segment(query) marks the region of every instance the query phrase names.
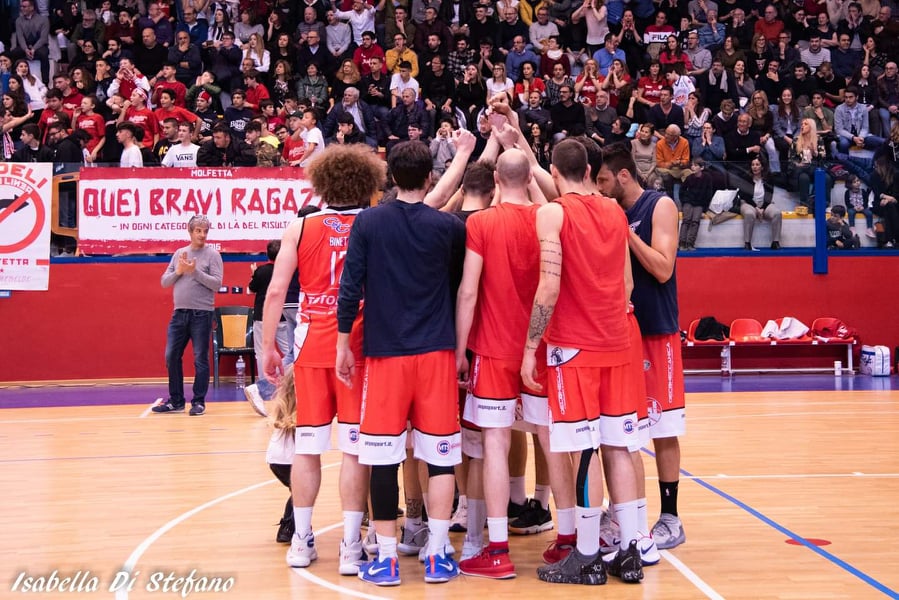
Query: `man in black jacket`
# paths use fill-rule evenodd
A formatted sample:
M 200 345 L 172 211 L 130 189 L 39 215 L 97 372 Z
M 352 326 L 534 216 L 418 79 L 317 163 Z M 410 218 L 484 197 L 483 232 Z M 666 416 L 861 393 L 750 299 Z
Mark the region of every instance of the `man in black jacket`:
M 42 162 L 53 162 L 54 158 L 54 152 L 50 149 L 40 143 L 40 130 L 37 124 L 31 123 L 23 125 L 20 138 L 24 145 L 23 147 L 13 153 L 11 160 L 14 162 L 29 162 L 33 163 Z
M 198 152 L 197 165 L 203 167 L 223 167 L 256 166 L 257 162 L 255 150 L 244 141 L 232 138 L 230 130 L 226 124 L 220 123 L 213 128 L 212 140 L 203 144 Z
M 565 84 L 559 87 L 560 102 L 551 107 L 550 111 L 552 124 L 552 131 L 554 143 L 560 141 L 566 137 L 572 136 L 583 135 L 586 129 L 586 118 L 583 104 L 574 101 L 574 91 L 571 85 Z

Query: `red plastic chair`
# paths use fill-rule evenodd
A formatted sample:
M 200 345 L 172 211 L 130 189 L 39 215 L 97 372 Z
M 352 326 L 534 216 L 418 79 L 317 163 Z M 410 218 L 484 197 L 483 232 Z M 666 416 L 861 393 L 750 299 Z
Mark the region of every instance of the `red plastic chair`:
M 760 336 L 763 328 L 760 322 L 755 319 L 747 318 L 739 318 L 732 321 L 730 332 L 730 341 L 737 343 L 770 343 L 770 339 Z
M 708 340 L 699 340 L 695 338 L 695 331 L 699 323 L 700 319 L 694 319 L 691 323 L 688 329 L 687 338 L 687 342 L 694 345 L 703 345 L 716 346 L 728 345 L 730 340 L 728 337 L 723 340 L 716 340 L 712 339 Z

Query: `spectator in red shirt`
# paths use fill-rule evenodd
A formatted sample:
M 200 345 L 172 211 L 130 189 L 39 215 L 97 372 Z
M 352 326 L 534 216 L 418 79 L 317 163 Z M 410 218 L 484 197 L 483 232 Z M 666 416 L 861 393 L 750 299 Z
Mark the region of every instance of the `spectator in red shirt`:
M 135 88 L 132 93 L 129 100 L 126 100 L 123 104 L 123 109 L 120 114 L 118 122 L 128 122 L 132 123 L 141 129 L 143 133 L 141 140 L 142 146 L 148 149 L 152 149 L 158 138 L 159 130 L 159 124 L 153 112 L 146 107 L 147 92 L 140 88 Z
M 779 34 L 784 30 L 785 24 L 778 16 L 777 10 L 773 5 L 769 4 L 764 8 L 764 18 L 758 20 L 755 25 L 754 30 L 756 34 L 761 34 L 765 37 L 769 44 L 774 45 L 778 44 Z
M 48 144 L 47 135 L 47 131 L 50 125 L 59 122 L 58 113 L 64 112 L 62 102 L 63 95 L 60 91 L 54 88 L 47 91 L 46 98 L 46 107 L 42 112 L 39 120 L 38 125 L 42 133 L 41 139 L 44 144 Z
M 159 94 L 164 89 L 169 89 L 175 92 L 175 96 L 174 104 L 179 107 L 186 108 L 186 97 L 187 89 L 183 83 L 179 82 L 176 78 L 176 65 L 172 63 L 165 63 L 162 68 L 160 74 L 160 78 L 157 79 L 152 92 L 151 103 L 156 106 L 160 105 Z
M 256 69 L 250 69 L 244 73 L 245 93 L 245 100 L 244 105 L 255 112 L 260 112 L 260 105 L 262 101 L 270 99 L 270 94 L 267 88 L 263 84 L 259 82 L 260 74 Z
M 386 75 L 387 71 L 386 66 L 385 54 L 382 48 L 375 42 L 376 34 L 370 31 L 367 31 L 362 34 L 362 45 L 356 48 L 354 53 L 353 60 L 363 77 L 371 73 L 370 59 L 378 56 L 381 60 L 381 73 Z
M 54 87 L 62 93 L 62 107 L 70 117 L 73 117 L 75 110 L 80 108 L 83 97 L 72 85 L 72 81 L 68 74 L 60 73 L 53 78 Z
M 194 136 L 195 140 L 199 136 L 200 121 L 199 117 L 195 114 L 174 104 L 175 96 L 175 92 L 170 89 L 166 88 L 160 91 L 159 98 L 159 105 L 161 106 L 154 111 L 154 115 L 160 128 L 165 120 L 171 118 L 177 119 L 178 123 L 187 122 L 194 126 Z
M 87 161 L 91 163 L 95 163 L 105 144 L 105 120 L 99 115 L 95 111 L 98 101 L 95 96 L 90 95 L 83 98 L 80 107 L 74 111 L 74 129 L 84 131 L 91 137 L 86 143 L 86 149 L 88 153 Z

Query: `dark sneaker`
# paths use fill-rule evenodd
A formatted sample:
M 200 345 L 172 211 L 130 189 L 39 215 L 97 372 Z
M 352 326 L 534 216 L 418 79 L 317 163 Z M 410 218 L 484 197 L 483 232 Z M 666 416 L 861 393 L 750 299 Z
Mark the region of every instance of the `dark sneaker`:
M 169 400 L 163 400 L 161 397 L 151 409 L 155 413 L 165 413 L 184 412 L 185 408 L 185 403 L 176 404 Z
M 192 406 L 189 412 L 189 416 L 199 416 L 204 414 L 206 410 L 205 403 L 196 402 L 198 403 L 192 403 Z
M 607 569 L 609 574 L 619 577 L 623 582 L 630 583 L 638 583 L 643 579 L 642 560 L 641 554 L 637 544 L 637 540 L 631 540 L 627 549 L 623 551 L 619 550 L 607 565 Z
M 553 583 L 592 585 L 604 585 L 607 580 L 605 565 L 602 560 L 601 554 L 597 552 L 594 556 L 585 556 L 575 549 L 557 563 L 542 566 L 537 569 L 538 578 L 543 581 Z
M 509 524 L 509 531 L 514 534 L 523 535 L 534 534 L 552 530 L 554 526 L 551 513 L 548 509 L 543 507 L 541 503 L 535 499 L 530 499 L 525 508 L 518 517 Z
M 519 504 L 515 503 L 510 500 L 508 504 L 507 511 L 507 516 L 510 521 L 517 519 L 526 508 L 527 506 L 527 501 L 523 504 Z
M 292 517 L 281 518 L 279 525 L 279 528 L 276 535 L 276 541 L 279 543 L 284 543 L 286 544 L 291 542 L 295 529 L 295 523 Z

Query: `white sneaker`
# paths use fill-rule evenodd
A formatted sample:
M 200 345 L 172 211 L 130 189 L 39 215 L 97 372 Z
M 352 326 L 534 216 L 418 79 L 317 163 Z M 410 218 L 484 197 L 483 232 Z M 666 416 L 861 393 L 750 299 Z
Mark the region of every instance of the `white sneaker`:
M 620 529 L 618 523 L 612 519 L 611 510 L 607 509 L 601 513 L 600 522 L 600 551 L 604 554 L 608 554 L 619 549 L 620 533 Z
M 429 534 L 427 524 L 423 523 L 419 529 L 413 532 L 403 527 L 401 538 L 397 546 L 398 553 L 404 555 L 414 555 L 418 554 L 420 550 L 424 549 L 427 545 Z
M 651 535 L 659 549 L 668 549 L 673 548 L 685 542 L 685 535 L 681 520 L 676 516 L 666 513 L 661 513 L 660 518 L 653 527 Z
M 876 239 L 876 235 L 875 231 L 871 228 L 867 228 L 865 231 L 866 238 L 867 237 L 871 239 Z
M 367 554 L 374 557 L 378 557 L 378 550 L 379 546 L 377 540 L 375 526 L 370 525 L 363 543 L 364 548 Z
M 266 417 L 267 413 L 265 408 L 264 401 L 259 392 L 257 384 L 252 384 L 244 388 L 244 394 L 254 411 L 261 416 Z
M 460 562 L 473 557 L 480 553 L 483 548 L 483 540 L 478 541 L 469 539 L 467 535 L 463 541 L 462 553 L 460 558 Z
M 362 564 L 368 560 L 368 558 L 364 549 L 362 540 L 361 539 L 346 546 L 344 539 L 340 543 L 339 572 L 342 575 L 358 575 L 359 569 Z
M 451 525 L 449 529 L 450 532 L 467 532 L 467 499 L 460 497 L 456 510 L 451 519 Z
M 637 540 L 637 546 L 640 552 L 642 562 L 643 566 L 650 566 L 658 564 L 661 558 L 657 545 L 651 535 L 649 536 L 645 536 Z
M 300 537 L 299 533 L 295 533 L 291 541 L 291 545 L 287 552 L 286 561 L 289 566 L 303 568 L 310 566 L 311 562 L 317 559 L 317 554 L 315 546 L 314 534 L 310 533 L 304 537 Z
M 451 543 L 448 540 L 445 545 L 443 554 L 447 557 L 451 556 L 455 554 L 455 550 Z M 419 562 L 424 563 L 427 557 L 427 542 L 424 547 L 422 547 L 418 554 Z

